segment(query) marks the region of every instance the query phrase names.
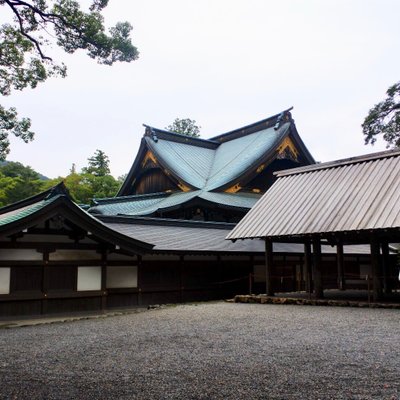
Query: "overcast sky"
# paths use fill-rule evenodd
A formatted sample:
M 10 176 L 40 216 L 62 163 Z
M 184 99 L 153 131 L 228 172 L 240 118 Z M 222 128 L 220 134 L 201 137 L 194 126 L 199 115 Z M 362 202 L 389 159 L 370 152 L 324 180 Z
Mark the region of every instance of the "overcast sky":
M 143 123 L 163 129 L 177 117 L 196 119 L 204 139 L 260 120 L 293 106 L 292 114 L 301 137 L 316 160 L 325 161 L 368 153 L 385 149 L 385 145 L 365 146 L 360 126 L 369 109 L 384 98 L 387 87 L 400 80 L 400 0 L 302 0 L 145 0 L 111 0 L 104 14 L 108 25 L 127 19 L 133 26 L 133 41 L 140 51 L 140 60 L 127 64 L 121 64 L 110 67 L 98 65 L 82 53 L 67 56 L 54 49 L 53 55 L 59 55 L 68 65 L 68 77 L 64 79 L 51 79 L 36 89 L 13 94 L 2 101 L 5 105 L 17 107 L 21 116 L 31 117 L 36 135 L 35 141 L 27 145 L 15 139 L 8 159 L 29 165 L 48 177 L 66 176 L 74 162 L 79 170 L 87 164 L 87 159 L 99 148 L 110 157 L 112 174 L 117 177 L 129 171 L 144 132 Z

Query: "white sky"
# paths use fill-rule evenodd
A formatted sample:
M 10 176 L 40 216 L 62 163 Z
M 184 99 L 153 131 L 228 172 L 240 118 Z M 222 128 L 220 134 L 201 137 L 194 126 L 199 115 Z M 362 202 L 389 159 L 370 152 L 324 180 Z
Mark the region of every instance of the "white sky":
M 50 177 L 66 176 L 74 162 L 79 170 L 87 164 L 87 159 L 98 149 L 104 150 L 111 160 L 111 172 L 115 177 L 128 172 L 137 152 L 144 130 L 143 123 L 163 129 L 177 117 L 195 119 L 202 128 L 201 135 L 206 138 L 258 121 L 293 106 L 292 114 L 301 137 L 316 160 L 324 161 L 384 150 L 386 145 L 365 146 L 360 126 L 369 109 L 384 98 L 387 87 L 400 80 L 400 0 L 197 0 L 111 0 L 105 14 L 107 24 L 128 20 L 133 26 L 133 41 L 140 51 L 140 60 L 127 64 L 101 66 L 80 52 L 70 56 L 55 52 L 51 54 L 61 56 L 68 66 L 68 77 L 64 79 L 50 79 L 36 89 L 13 94 L 2 100 L 3 104 L 17 107 L 20 115 L 31 117 L 36 135 L 35 141 L 27 145 L 16 139 L 12 140 L 12 148 L 8 159 L 21 162 Z

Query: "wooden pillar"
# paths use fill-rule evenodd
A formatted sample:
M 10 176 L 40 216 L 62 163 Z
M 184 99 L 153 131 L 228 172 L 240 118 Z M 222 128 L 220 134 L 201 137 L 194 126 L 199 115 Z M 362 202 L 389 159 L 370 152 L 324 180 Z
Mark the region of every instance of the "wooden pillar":
M 321 244 L 321 243 L 319 238 L 313 238 L 313 257 L 312 270 L 314 286 L 314 294 L 316 299 L 322 299 L 323 297 L 322 270 Z
M 141 284 L 142 278 L 141 280 L 143 265 L 142 257 L 141 255 L 137 255 L 137 282 L 138 286 L 137 299 L 137 303 L 138 305 L 142 305 L 142 293 Z
M 345 283 L 344 262 L 344 257 L 343 244 L 340 240 L 337 244 L 337 277 L 338 289 L 343 290 L 345 290 Z
M 184 302 L 184 257 L 182 254 L 180 257 L 179 268 L 179 272 L 180 276 L 179 280 L 180 290 L 180 298 L 179 300 L 181 303 Z
M 382 255 L 382 264 L 383 286 L 383 293 L 386 294 L 391 294 L 392 290 L 391 279 L 390 262 L 389 255 L 389 245 L 387 241 L 381 243 Z
M 107 253 L 105 250 L 102 254 L 101 278 L 101 290 L 102 294 L 101 301 L 101 309 L 104 310 L 107 308 L 107 288 L 106 284 L 107 280 Z
M 43 256 L 42 277 L 42 285 L 41 290 L 44 296 L 41 302 L 41 314 L 47 314 L 48 310 L 48 299 L 47 299 L 49 287 L 49 253 L 44 251 Z
M 305 289 L 307 293 L 311 294 L 312 292 L 312 276 L 311 249 L 311 244 L 307 241 L 304 245 L 304 264 L 305 284 Z
M 373 300 L 378 302 L 382 297 L 382 280 L 381 278 L 382 274 L 381 267 L 380 244 L 376 237 L 372 236 L 370 241 L 371 255 L 372 276 L 372 280 Z
M 267 238 L 265 240 L 265 251 L 266 283 L 266 295 L 269 296 L 274 296 L 274 291 L 272 279 L 273 259 L 273 244 L 271 239 Z

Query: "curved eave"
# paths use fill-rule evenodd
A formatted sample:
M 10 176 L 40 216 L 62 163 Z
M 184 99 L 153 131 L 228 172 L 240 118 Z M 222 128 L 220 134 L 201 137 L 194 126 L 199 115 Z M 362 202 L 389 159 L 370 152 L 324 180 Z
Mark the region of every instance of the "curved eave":
M 311 164 L 315 164 L 316 162 L 315 160 L 305 145 L 298 132 L 296 126 L 291 118 L 290 131 L 291 129 L 292 138 L 305 158 L 305 160 Z
M 64 194 L 69 197 L 69 193 L 63 182 L 60 183 L 52 187 L 45 191 L 32 196 L 13 203 L 0 208 L 0 215 L 7 213 L 38 202 L 44 200 L 53 194 Z
M 147 145 L 144 136 L 141 140 L 140 146 L 136 157 L 128 174 L 119 190 L 115 196 L 115 197 L 119 197 L 128 195 L 129 190 L 132 186 L 134 180 L 136 176 L 140 170 L 141 163 L 146 153 L 147 149 Z
M 58 198 L 34 212 L 19 219 L 6 224 L 0 227 L 0 237 L 9 236 L 20 232 L 26 229 L 34 226 L 48 219 L 60 214 L 64 217 L 84 230 L 89 231 L 101 241 L 109 242 L 115 245 L 119 245 L 123 249 L 135 253 L 144 254 L 152 249 L 154 245 L 134 239 L 128 237 L 112 230 L 96 219 L 88 214 L 64 196 Z

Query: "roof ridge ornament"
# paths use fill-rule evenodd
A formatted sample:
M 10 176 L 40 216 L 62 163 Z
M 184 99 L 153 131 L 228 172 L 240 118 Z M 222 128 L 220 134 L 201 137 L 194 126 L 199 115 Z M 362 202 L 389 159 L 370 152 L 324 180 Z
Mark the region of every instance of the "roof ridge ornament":
M 279 128 L 284 116 L 285 112 L 281 112 L 283 113 L 280 113 L 274 126 L 274 130 L 277 131 Z
M 292 118 L 291 117 L 290 111 L 293 109 L 293 106 L 288 109 L 283 111 L 280 113 L 274 126 L 274 130 L 277 131 L 280 127 L 282 122 L 284 122 L 284 117 L 287 116 L 286 119 L 286 121 L 292 120 L 294 122 Z
M 154 130 L 151 126 L 143 125 L 146 127 L 145 132 L 145 136 L 150 136 L 155 143 L 159 142 L 158 141 L 158 138 L 156 132 Z

